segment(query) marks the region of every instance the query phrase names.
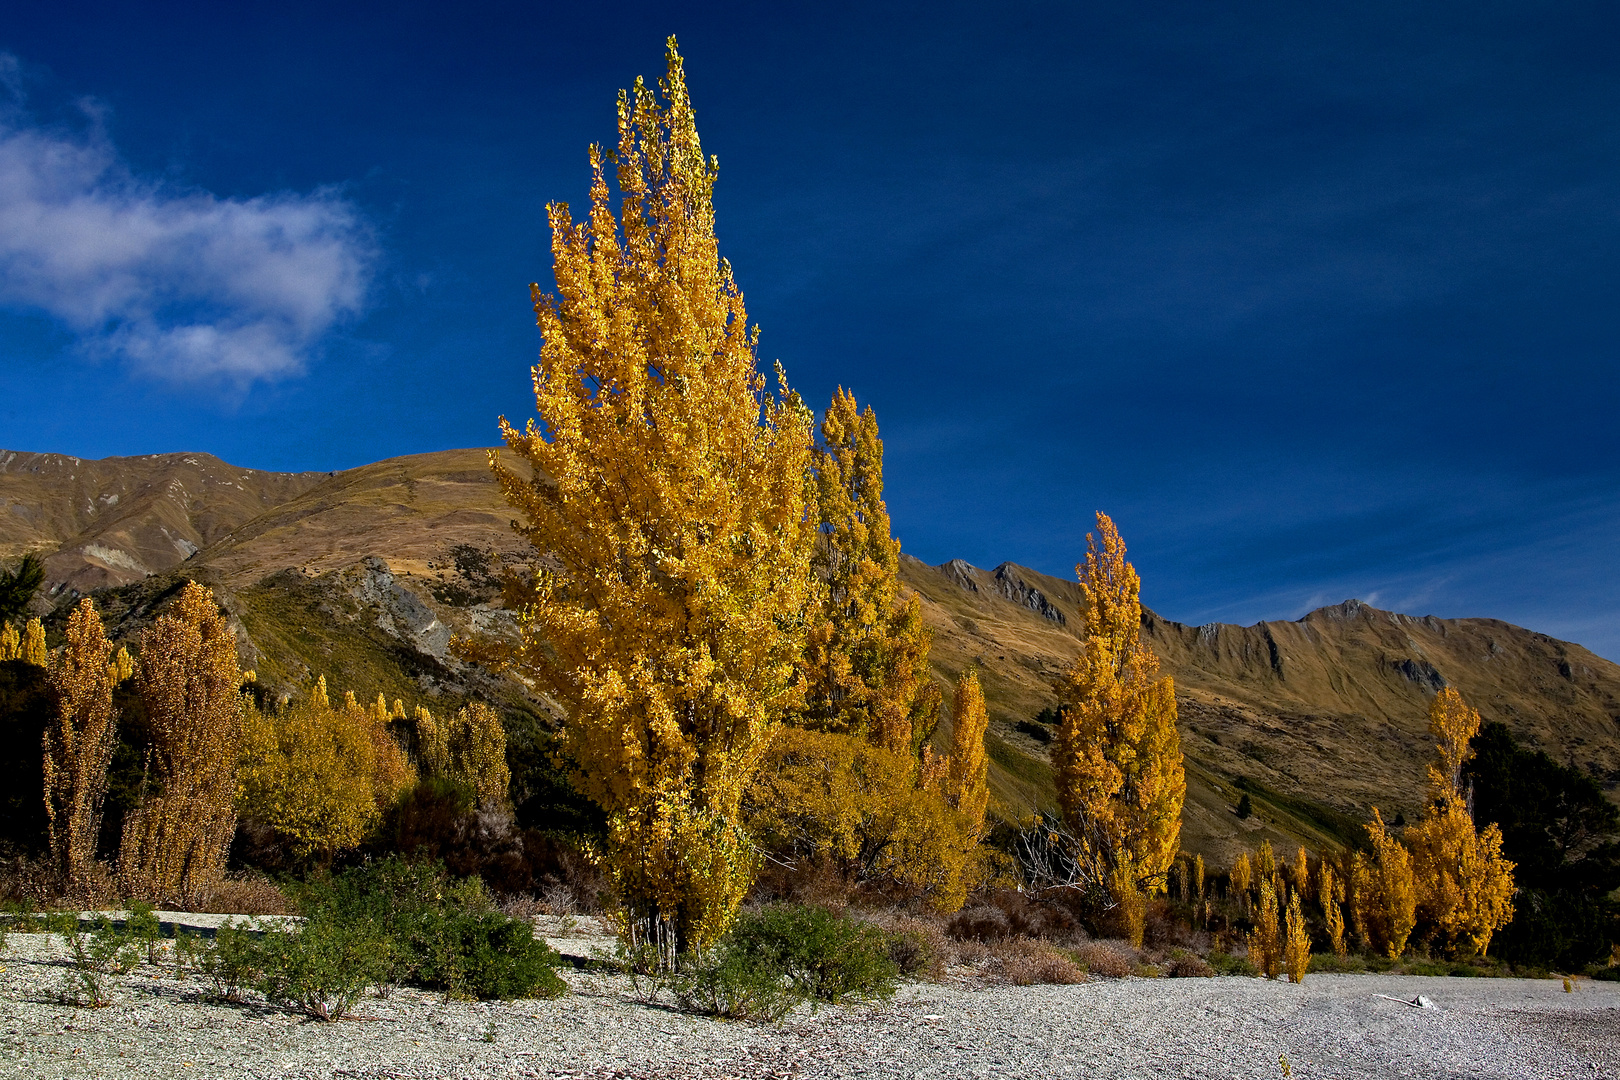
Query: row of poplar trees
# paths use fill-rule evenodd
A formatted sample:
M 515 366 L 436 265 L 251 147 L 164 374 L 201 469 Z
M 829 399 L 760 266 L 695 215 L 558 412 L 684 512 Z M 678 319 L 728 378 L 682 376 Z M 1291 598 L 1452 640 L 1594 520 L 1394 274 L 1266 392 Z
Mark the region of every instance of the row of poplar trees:
M 491 468 L 539 557 L 537 573 L 508 587 L 521 641 L 458 640 L 463 658 L 522 669 L 564 708 L 560 751 L 576 788 L 604 809 L 608 828 L 597 852 L 616 889 L 627 938 L 668 958 L 712 942 L 727 928 L 755 877 L 760 847 L 834 858 L 950 909 L 961 904 L 979 848 L 987 800 L 984 699 L 975 671 L 961 675 L 951 703 L 949 751 L 934 751 L 945 703 L 928 673 L 929 640 L 918 597 L 900 593 L 898 551 L 882 501 L 882 451 L 874 415 L 840 389 L 819 427 L 777 364 L 774 394 L 758 369 L 757 338 L 729 264 L 717 251 L 712 193 L 718 162 L 704 156 L 673 38 L 661 96 L 640 80 L 619 98 L 617 152 L 591 147 L 590 212 L 577 223 L 564 203 L 549 204 L 556 294 L 531 289 L 544 345 L 532 375 L 538 417 L 520 430 L 500 419 L 502 438 L 523 466 L 492 452 Z M 1056 753 L 1060 790 L 1092 876 L 1127 902 L 1160 883 L 1177 850 L 1184 785 L 1172 687 L 1139 637 L 1138 584 L 1113 525 L 1104 516 L 1081 574 L 1091 612 L 1089 637 L 1064 692 L 1071 702 Z
M 20 635 L 10 622 L 0 626 L 0 659 L 43 668 L 52 703 L 41 753 L 48 850 L 54 883 L 62 895 L 79 900 L 105 899 L 108 894 L 190 906 L 203 905 L 225 876 L 227 857 L 242 815 L 268 829 L 299 859 L 322 861 L 369 838 L 388 811 L 423 779 L 446 780 L 464 788 L 483 805 L 505 802 L 509 780 L 504 731 L 495 710 L 476 702 L 440 719 L 421 706 L 408 718 L 402 701 L 361 704 L 351 691 L 333 704 L 322 676 L 300 698 L 261 709 L 251 689 L 256 677 L 240 668 L 236 638 L 209 588 L 188 580 L 176 598 L 139 637 L 134 655 L 109 640 L 92 598 L 81 599 L 68 617 L 61 646 L 48 651 L 40 620 L 31 620 Z M 144 760 L 135 803 L 125 811 L 111 871 L 97 860 L 111 765 L 129 720 Z M 121 717 L 120 694 L 136 715 Z

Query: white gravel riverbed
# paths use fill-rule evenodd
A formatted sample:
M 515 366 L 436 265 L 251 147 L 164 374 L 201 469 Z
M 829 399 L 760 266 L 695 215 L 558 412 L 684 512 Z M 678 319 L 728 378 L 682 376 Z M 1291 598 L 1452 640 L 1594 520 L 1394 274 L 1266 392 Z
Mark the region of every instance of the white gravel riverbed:
M 1311 975 L 1302 986 L 1247 978 L 1098 980 L 1076 986 L 975 986 L 964 980 L 906 985 L 888 1005 L 798 1012 L 778 1027 L 718 1022 L 635 1001 L 626 979 L 585 972 L 566 972 L 573 994 L 554 1001 L 446 1004 L 439 995 L 405 989 L 360 1003 L 356 1018 L 334 1023 L 309 1020 L 269 1006 L 213 1004 L 201 979 L 150 967 L 110 980 L 112 1005 L 93 1010 L 60 1005 L 54 995 L 66 971 L 58 938 L 14 934 L 0 971 L 0 1074 L 33 1077 L 555 1077 L 624 1078 L 815 1077 L 1279 1077 L 1284 1054 L 1295 1077 L 1604 1077 L 1620 1080 L 1620 984 L 1582 981 L 1567 995 L 1560 981 L 1425 978 L 1378 975 Z M 1378 996 L 1431 998 L 1435 1008 L 1420 1009 Z

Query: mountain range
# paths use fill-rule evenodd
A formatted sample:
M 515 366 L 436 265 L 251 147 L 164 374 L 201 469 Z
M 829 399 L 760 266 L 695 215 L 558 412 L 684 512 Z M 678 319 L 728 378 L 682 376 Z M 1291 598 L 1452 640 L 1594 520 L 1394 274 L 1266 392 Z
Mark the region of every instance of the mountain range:
M 0 557 L 33 551 L 44 555 L 48 581 L 34 604 L 56 626 L 73 597 L 94 593 L 115 639 L 137 634 L 186 576 L 210 584 L 234 619 L 245 659 L 264 683 L 288 695 L 319 673 L 337 690 L 453 705 L 476 695 L 544 720 L 556 710 L 515 676 L 492 677 L 449 656 L 451 635 L 511 625 L 498 597 L 500 576 L 532 559 L 487 468 L 487 450 L 464 449 L 401 457 L 335 473 L 276 473 L 235 467 L 202 452 L 88 460 L 63 455 L 0 450 Z M 1490 618 L 1444 619 L 1382 611 L 1352 599 L 1291 621 L 1186 626 L 1144 610 L 1142 632 L 1176 685 L 1188 784 L 1182 846 L 1220 861 L 1260 840 L 1320 847 L 1355 841 L 1374 804 L 1389 818 L 1419 813 L 1430 746 L 1426 708 L 1436 690 L 1453 685 L 1489 720 L 1501 720 L 1522 741 L 1593 775 L 1613 799 L 1620 790 L 1620 666 L 1573 644 Z M 977 665 L 990 709 L 989 747 L 996 807 L 1008 819 L 1055 806 L 1050 765 L 1052 683 L 1076 656 L 1086 621 L 1079 585 L 1008 562 L 987 570 L 956 560 L 935 567 L 902 555 L 901 581 L 920 595 L 934 636 L 933 665 L 942 681 Z M 1233 811 L 1244 793 L 1256 811 L 1246 819 Z

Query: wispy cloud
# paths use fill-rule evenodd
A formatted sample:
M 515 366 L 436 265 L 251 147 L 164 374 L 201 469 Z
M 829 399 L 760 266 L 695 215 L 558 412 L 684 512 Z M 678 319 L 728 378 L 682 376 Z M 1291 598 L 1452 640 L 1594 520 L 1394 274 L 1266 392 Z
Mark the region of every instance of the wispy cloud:
M 44 311 L 74 330 L 91 353 L 120 357 L 144 373 L 176 380 L 220 380 L 241 384 L 299 373 L 330 329 L 362 310 L 376 253 L 368 225 L 353 204 L 333 189 L 229 199 L 134 175 L 96 123 L 83 133 L 47 128 L 14 109 L 0 115 L 0 304 Z M 0 55 L 0 78 L 17 70 L 14 58 Z

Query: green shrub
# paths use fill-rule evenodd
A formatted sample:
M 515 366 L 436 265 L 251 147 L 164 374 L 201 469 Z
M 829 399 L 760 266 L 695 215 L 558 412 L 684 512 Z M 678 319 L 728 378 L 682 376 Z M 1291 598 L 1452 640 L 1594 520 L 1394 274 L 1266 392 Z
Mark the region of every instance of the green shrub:
M 1620 965 L 1608 965 L 1610 966 L 1594 967 L 1589 969 L 1590 977 L 1596 980 L 1620 982 Z
M 140 947 L 126 928 L 118 928 L 106 915 L 97 914 L 87 933 L 77 912 L 63 912 L 49 918 L 50 929 L 62 936 L 69 950 L 71 966 L 63 981 L 59 996 L 63 1003 L 85 1007 L 100 1007 L 109 1004 L 106 989 L 106 975 L 127 973 L 140 963 Z
M 162 938 L 161 924 L 152 905 L 141 901 L 130 901 L 124 928 L 130 940 L 136 944 L 145 955 L 146 963 L 156 963 L 159 944 Z
M 297 1009 L 312 1017 L 328 1021 L 342 1019 L 379 975 L 384 943 L 368 922 L 344 923 L 332 919 L 310 919 L 300 930 L 270 932 L 259 942 L 264 964 L 257 985 L 271 1003 Z
M 724 942 L 701 961 L 689 961 L 688 969 L 676 977 L 673 984 L 677 1000 L 684 1009 L 705 1015 L 760 1022 L 776 1022 L 789 1013 L 803 997 L 788 981 L 781 968 L 768 957 L 758 952 L 737 948 L 733 943 Z
M 1361 957 L 1351 954 L 1341 957 L 1332 952 L 1313 953 L 1309 965 L 1309 971 L 1317 973 L 1360 973 L 1367 971 L 1367 964 Z
M 1246 957 L 1237 957 L 1218 950 L 1209 954 L 1207 961 L 1210 967 L 1219 975 L 1237 975 L 1253 977 L 1259 975 L 1258 968 Z
M 426 934 L 433 945 L 418 965 L 419 982 L 457 997 L 509 1000 L 520 998 L 554 998 L 566 993 L 567 986 L 555 971 L 561 957 L 545 943 L 536 938 L 530 923 L 492 912 L 481 914 L 460 913 L 437 921 Z
M 266 955 L 254 930 L 228 919 L 217 930 L 212 944 L 203 948 L 200 967 L 211 982 L 216 998 L 237 1003 L 243 1000 L 243 990 L 257 983 L 265 967 Z
M 726 949 L 748 959 L 749 966 L 780 971 L 796 994 L 815 1002 L 839 1003 L 847 998 L 861 1000 L 885 999 L 893 995 L 900 972 L 897 964 L 889 955 L 889 940 L 878 927 L 834 914 L 821 907 L 802 905 L 775 905 L 741 916 L 727 936 Z
M 371 974 L 381 993 L 403 981 L 444 992 L 449 996 L 508 1000 L 519 997 L 555 997 L 567 991 L 556 970 L 561 958 L 535 935 L 531 923 L 498 914 L 478 878 L 454 879 L 440 863 L 411 862 L 393 855 L 306 886 L 299 902 L 311 924 L 326 924 L 369 938 L 375 953 Z

